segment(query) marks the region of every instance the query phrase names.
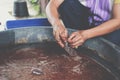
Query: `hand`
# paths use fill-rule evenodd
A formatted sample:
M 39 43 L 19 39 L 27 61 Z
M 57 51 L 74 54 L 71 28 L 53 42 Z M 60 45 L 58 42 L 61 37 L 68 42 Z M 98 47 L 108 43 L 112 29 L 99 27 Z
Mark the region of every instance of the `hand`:
M 70 36 L 69 35 L 68 41 L 71 47 L 73 48 L 77 48 L 77 47 L 82 45 L 86 40 L 84 33 L 84 30 L 80 31 L 73 32 Z
M 53 33 L 58 44 L 62 47 L 64 47 L 64 42 L 68 41 L 67 40 L 67 35 L 68 37 L 67 30 L 65 27 L 61 26 L 57 27 L 59 26 L 54 26 L 53 29 Z

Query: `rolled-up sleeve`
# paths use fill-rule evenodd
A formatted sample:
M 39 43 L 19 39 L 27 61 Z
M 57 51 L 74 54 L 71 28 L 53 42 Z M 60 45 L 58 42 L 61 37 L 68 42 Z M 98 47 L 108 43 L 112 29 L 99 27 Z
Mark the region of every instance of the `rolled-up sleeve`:
M 120 2 L 120 0 L 114 0 L 115 5 L 116 4 L 119 4 Z

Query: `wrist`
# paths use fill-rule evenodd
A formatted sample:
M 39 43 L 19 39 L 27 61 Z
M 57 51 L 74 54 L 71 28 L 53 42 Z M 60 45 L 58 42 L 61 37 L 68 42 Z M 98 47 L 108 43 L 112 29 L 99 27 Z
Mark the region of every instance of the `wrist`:
M 57 20 L 53 21 L 52 25 L 53 29 L 62 29 L 60 28 L 65 29 L 65 27 L 63 23 L 62 24 L 61 20 Z
M 60 20 L 59 19 L 55 19 L 51 21 L 52 26 L 54 27 L 55 26 L 59 26 L 60 24 Z
M 89 30 L 83 30 L 81 34 L 85 40 L 92 38 L 92 37 Z

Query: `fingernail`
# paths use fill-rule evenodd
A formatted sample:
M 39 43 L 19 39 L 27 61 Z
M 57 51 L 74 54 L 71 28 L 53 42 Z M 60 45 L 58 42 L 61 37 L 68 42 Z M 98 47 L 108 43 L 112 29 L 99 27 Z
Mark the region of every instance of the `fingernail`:
M 76 49 L 79 47 L 77 46 L 73 47 Z

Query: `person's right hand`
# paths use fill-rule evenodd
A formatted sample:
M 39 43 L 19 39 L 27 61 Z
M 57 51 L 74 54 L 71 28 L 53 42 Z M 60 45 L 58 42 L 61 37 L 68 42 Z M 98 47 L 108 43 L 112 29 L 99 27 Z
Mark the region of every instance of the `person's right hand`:
M 58 44 L 62 47 L 64 47 L 64 42 L 68 41 L 67 40 L 68 34 L 67 33 L 67 29 L 63 26 L 54 26 L 53 29 L 53 33 L 56 40 Z

